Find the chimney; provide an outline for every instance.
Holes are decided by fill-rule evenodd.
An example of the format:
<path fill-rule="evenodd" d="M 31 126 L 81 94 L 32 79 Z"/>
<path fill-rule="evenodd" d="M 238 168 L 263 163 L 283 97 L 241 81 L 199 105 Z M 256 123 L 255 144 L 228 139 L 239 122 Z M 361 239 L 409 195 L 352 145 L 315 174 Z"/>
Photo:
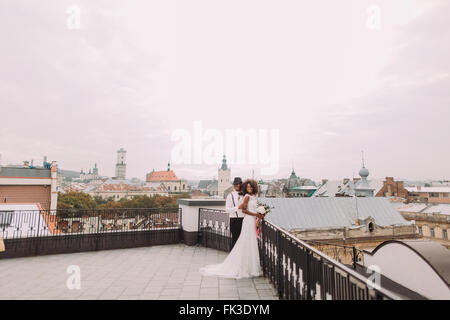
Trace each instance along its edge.
<path fill-rule="evenodd" d="M 29 161 L 25 160 L 27 161 L 23 161 L 23 166 L 25 167 L 29 167 Z"/>
<path fill-rule="evenodd" d="M 419 191 L 421 190 L 421 186 L 419 184 L 417 187 L 418 192 Z"/>

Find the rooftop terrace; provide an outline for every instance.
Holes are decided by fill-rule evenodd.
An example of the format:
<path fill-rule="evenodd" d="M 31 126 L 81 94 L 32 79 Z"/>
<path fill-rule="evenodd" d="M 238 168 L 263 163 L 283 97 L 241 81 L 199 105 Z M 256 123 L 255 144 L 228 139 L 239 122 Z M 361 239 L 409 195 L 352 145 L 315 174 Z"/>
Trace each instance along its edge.
<path fill-rule="evenodd" d="M 213 249 L 195 246 L 187 246 L 183 244 L 173 244 L 147 247 L 52 255 L 0 260 L 0 299 L 79 299 L 83 300 L 98 299 L 144 299 L 175 300 L 179 299 L 208 300 L 212 299 L 241 300 L 278 299 L 275 290 L 268 279 L 263 277 L 237 280 L 202 276 L 198 269 L 206 264 L 222 262 L 227 253 Z M 80 266 L 81 282 L 81 289 L 68 289 L 66 282 L 71 275 L 66 269 L 73 265 Z"/>

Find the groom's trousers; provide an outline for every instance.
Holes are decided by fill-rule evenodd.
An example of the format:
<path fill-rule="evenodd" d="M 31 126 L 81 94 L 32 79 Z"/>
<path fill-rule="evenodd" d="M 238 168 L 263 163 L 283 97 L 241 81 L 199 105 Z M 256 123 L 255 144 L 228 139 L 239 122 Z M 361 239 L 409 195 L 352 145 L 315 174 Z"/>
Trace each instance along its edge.
<path fill-rule="evenodd" d="M 239 217 L 235 217 L 237 218 L 230 218 L 230 222 L 231 240 L 231 248 L 232 250 L 236 242 L 240 235 L 242 226 L 243 218 Z"/>

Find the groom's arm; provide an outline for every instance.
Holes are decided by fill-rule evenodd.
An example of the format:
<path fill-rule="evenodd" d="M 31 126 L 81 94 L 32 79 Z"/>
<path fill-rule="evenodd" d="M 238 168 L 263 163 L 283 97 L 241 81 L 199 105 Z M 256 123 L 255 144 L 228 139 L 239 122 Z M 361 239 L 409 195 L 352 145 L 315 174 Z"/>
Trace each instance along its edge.
<path fill-rule="evenodd" d="M 238 210 L 238 208 L 237 206 L 233 204 L 232 197 L 231 199 L 232 195 L 230 194 L 229 194 L 226 199 L 226 212 L 230 215 L 235 215 Z M 235 204 L 237 204 L 236 202 Z"/>

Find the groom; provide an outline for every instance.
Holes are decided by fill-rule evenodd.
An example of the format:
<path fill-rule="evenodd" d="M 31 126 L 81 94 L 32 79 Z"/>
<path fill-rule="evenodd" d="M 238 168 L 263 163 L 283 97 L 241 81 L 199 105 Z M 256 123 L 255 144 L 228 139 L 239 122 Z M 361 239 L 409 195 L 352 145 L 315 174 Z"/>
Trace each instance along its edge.
<path fill-rule="evenodd" d="M 232 243 L 231 248 L 232 249 L 240 235 L 242 226 L 242 223 L 244 215 L 240 209 L 238 209 L 239 205 L 243 202 L 243 197 L 240 191 L 242 183 L 242 179 L 239 177 L 235 177 L 233 182 L 234 190 L 227 196 L 226 201 L 226 211 L 229 215 L 230 219 L 230 223 L 231 239 Z"/>

